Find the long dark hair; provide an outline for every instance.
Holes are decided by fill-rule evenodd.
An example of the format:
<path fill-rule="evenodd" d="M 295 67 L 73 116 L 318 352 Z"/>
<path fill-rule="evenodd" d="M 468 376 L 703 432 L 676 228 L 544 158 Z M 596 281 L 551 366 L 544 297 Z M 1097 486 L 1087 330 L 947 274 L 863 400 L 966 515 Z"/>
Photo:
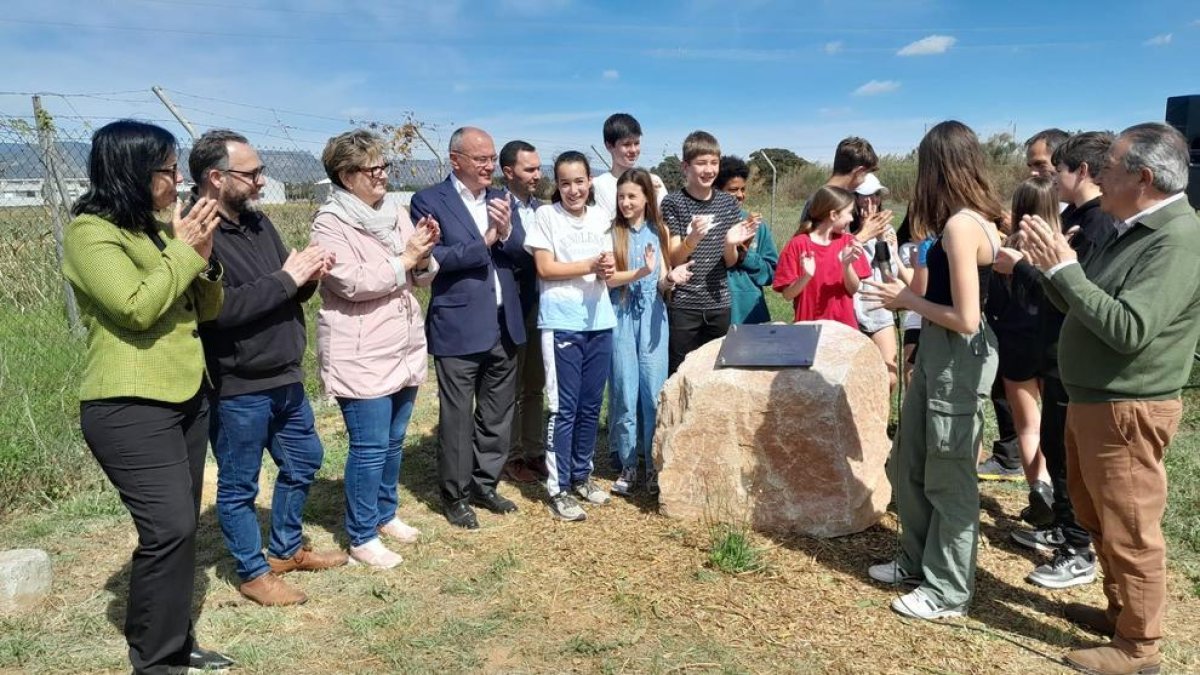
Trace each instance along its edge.
<path fill-rule="evenodd" d="M 1003 213 L 987 172 L 983 152 L 976 134 L 963 123 L 951 120 L 940 123 L 929 130 L 918 147 L 917 181 L 909 213 L 911 217 L 914 240 L 940 235 L 950 217 L 962 209 L 971 209 L 991 222 L 999 222 Z"/>
<path fill-rule="evenodd" d="M 177 148 L 176 138 L 169 132 L 158 126 L 132 120 L 119 120 L 101 127 L 93 134 L 89 159 L 89 187 L 72 206 L 73 215 L 91 214 L 100 216 L 120 227 L 131 230 L 153 229 L 155 208 L 151 186 L 154 173 Z"/>
<path fill-rule="evenodd" d="M 554 180 L 555 188 L 552 197 L 552 203 L 558 203 L 562 200 L 557 185 L 559 168 L 564 164 L 573 163 L 579 163 L 583 165 L 586 173 L 590 178 L 591 174 L 590 165 L 587 158 L 583 153 L 576 151 L 565 151 L 556 158 L 554 165 Z M 594 186 L 589 189 L 589 194 L 585 205 L 592 206 L 595 204 L 595 192 Z"/>

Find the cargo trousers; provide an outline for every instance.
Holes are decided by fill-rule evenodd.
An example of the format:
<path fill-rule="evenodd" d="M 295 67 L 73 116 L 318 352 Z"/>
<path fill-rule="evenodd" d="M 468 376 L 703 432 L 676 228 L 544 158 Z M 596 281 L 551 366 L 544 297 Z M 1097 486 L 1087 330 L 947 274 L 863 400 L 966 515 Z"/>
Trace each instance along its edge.
<path fill-rule="evenodd" d="M 901 418 L 888 463 L 887 470 L 900 523 L 898 565 L 910 575 L 923 578 L 920 588 L 942 607 L 964 607 L 972 598 L 979 531 L 979 495 L 976 473 L 977 448 L 982 436 L 984 421 L 983 409 L 996 374 L 998 361 L 995 336 L 984 322 L 975 335 L 964 335 L 924 321 L 913 376 L 902 405 Z"/>

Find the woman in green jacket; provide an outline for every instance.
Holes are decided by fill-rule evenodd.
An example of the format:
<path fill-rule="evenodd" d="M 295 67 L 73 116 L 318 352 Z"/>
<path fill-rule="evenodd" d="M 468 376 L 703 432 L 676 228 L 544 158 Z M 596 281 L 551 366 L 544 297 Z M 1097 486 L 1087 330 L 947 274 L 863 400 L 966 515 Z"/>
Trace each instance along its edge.
<path fill-rule="evenodd" d="M 178 169 L 175 138 L 164 128 L 125 119 L 105 126 L 94 133 L 89 160 L 90 187 L 72 208 L 75 217 L 65 233 L 63 271 L 75 290 L 87 335 L 87 354 L 81 389 L 81 425 L 86 444 L 126 504 L 138 532 L 138 545 L 133 554 L 125 628 L 134 673 L 174 673 L 182 668 L 227 667 L 233 664 L 227 657 L 197 647 L 190 620 L 195 558 L 194 548 L 207 439 L 208 415 L 205 363 L 197 330 L 198 322 L 214 319 L 223 299 L 219 264 L 210 260 L 212 235 L 218 222 L 214 201 L 202 199 L 183 217 L 175 194 L 182 177 Z M 172 226 L 164 228 L 153 215 L 175 204 Z"/>

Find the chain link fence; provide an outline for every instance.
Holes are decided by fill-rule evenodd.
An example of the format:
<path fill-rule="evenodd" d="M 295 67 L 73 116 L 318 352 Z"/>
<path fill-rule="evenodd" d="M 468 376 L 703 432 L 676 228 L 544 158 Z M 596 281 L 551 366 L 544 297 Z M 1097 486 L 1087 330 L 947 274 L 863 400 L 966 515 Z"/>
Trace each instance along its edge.
<path fill-rule="evenodd" d="M 47 117 L 40 120 L 0 120 L 0 381 L 0 500 L 0 514 L 16 505 L 52 501 L 100 478 L 78 431 L 78 389 L 87 347 L 72 292 L 60 271 L 62 234 L 71 220 L 70 207 L 88 187 L 87 169 L 91 131 L 59 131 Z M 307 244 L 313 215 L 328 193 L 329 183 L 319 159 L 308 151 L 258 147 L 259 156 L 266 167 L 266 182 L 261 195 L 263 209 L 279 229 L 287 247 L 301 248 Z M 414 189 L 440 180 L 438 164 L 415 161 L 394 166 L 393 184 Z M 179 165 L 184 174 L 181 196 L 193 187 L 186 168 L 189 147 L 179 148 Z M 390 197 L 406 204 L 410 192 L 396 192 Z M 316 373 L 310 348 L 308 373 Z M 315 393 L 315 378 L 310 378 L 310 393 Z"/>

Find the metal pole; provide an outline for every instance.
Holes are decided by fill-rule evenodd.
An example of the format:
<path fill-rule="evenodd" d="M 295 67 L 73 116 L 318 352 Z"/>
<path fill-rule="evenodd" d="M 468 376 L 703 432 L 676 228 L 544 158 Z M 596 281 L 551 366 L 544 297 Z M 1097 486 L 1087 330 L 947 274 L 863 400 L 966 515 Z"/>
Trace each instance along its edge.
<path fill-rule="evenodd" d="M 152 92 L 156 95 L 172 115 L 176 118 L 189 134 L 194 141 L 198 136 L 198 134 L 193 126 L 182 114 L 160 86 L 156 85 L 151 87 Z"/>
<path fill-rule="evenodd" d="M 446 175 L 447 173 L 445 166 L 445 162 L 440 154 L 428 140 L 421 131 L 420 127 L 417 123 L 412 123 L 414 133 L 424 144 L 437 159 L 439 168 L 439 175 Z"/>
<path fill-rule="evenodd" d="M 612 168 L 610 162 L 604 158 L 603 154 L 598 151 L 592 143 L 590 146 L 593 151 L 596 155 L 599 160 L 605 165 L 607 169 L 611 171 Z"/>
<path fill-rule="evenodd" d="M 69 211 L 69 195 L 60 168 L 62 162 L 58 154 L 52 117 L 43 109 L 40 96 L 34 95 L 32 99 L 35 121 L 45 172 L 43 188 L 47 207 L 51 216 L 53 233 L 56 244 L 56 254 L 60 269 L 64 258 L 64 213 Z M 71 284 L 64 276 L 62 280 L 66 307 L 70 329 L 75 334 L 81 334 L 82 330 L 77 303 Z"/>
<path fill-rule="evenodd" d="M 777 181 L 777 169 L 766 153 L 761 149 L 755 152 L 767 162 L 773 173 L 771 195 L 771 222 L 773 225 L 776 223 L 775 218 L 776 193 Z"/>

